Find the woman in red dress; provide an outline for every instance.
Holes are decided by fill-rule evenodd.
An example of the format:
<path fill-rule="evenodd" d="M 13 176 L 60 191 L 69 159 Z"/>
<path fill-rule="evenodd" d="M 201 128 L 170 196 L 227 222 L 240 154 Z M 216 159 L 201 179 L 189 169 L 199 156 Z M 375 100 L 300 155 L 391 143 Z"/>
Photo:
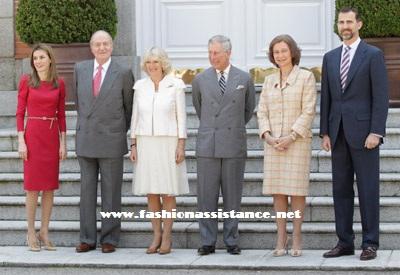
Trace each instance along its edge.
<path fill-rule="evenodd" d="M 31 57 L 32 74 L 22 76 L 19 85 L 17 110 L 16 114 L 18 137 L 18 154 L 24 161 L 24 189 L 26 193 L 26 208 L 28 227 L 27 244 L 30 251 L 40 251 L 42 243 L 45 250 L 55 250 L 55 246 L 49 241 L 48 234 L 49 222 L 53 204 L 54 190 L 59 188 L 59 161 L 66 158 L 66 132 L 65 109 L 65 82 L 57 77 L 54 55 L 51 48 L 44 44 L 39 44 L 32 49 Z M 36 209 L 40 190 L 42 191 L 41 204 L 41 230 L 36 234 L 35 224 Z M 24 118 L 26 118 L 26 126 L 24 127 Z"/>

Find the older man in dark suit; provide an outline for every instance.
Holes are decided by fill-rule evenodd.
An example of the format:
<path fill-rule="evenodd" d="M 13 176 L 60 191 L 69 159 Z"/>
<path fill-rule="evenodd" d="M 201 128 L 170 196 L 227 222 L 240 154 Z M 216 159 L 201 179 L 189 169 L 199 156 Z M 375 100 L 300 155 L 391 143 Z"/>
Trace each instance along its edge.
<path fill-rule="evenodd" d="M 80 220 L 80 243 L 76 248 L 76 252 L 85 252 L 95 249 L 97 238 L 96 217 L 98 174 L 101 173 L 101 211 L 121 211 L 121 188 L 123 176 L 123 155 L 128 153 L 126 134 L 130 124 L 132 109 L 134 79 L 130 69 L 122 67 L 111 58 L 113 43 L 111 35 L 104 31 L 97 31 L 92 36 L 90 43 L 91 50 L 95 58 L 94 60 L 89 60 L 76 64 L 74 74 L 74 85 L 76 96 L 76 106 L 78 114 L 76 129 L 76 151 L 81 171 Z M 103 254 L 113 252 L 119 241 L 121 223 L 119 218 L 107 218 L 102 221 L 100 241 Z"/>
<path fill-rule="evenodd" d="M 382 52 L 378 49 L 367 44 L 359 38 L 359 31 L 363 25 L 357 10 L 353 8 L 344 8 L 339 11 L 337 24 L 339 33 L 343 41 L 343 45 L 329 52 L 324 56 L 322 77 L 320 134 L 323 139 L 322 144 L 323 149 L 327 151 L 332 150 L 333 193 L 335 214 L 336 232 L 339 239 L 336 247 L 322 255 L 327 258 L 354 254 L 353 212 L 354 208 L 354 173 L 356 174 L 358 195 L 362 222 L 362 252 L 360 256 L 360 260 L 370 260 L 376 257 L 379 244 L 379 146 L 385 133 L 385 127 L 388 110 L 388 83 L 386 69 Z"/>

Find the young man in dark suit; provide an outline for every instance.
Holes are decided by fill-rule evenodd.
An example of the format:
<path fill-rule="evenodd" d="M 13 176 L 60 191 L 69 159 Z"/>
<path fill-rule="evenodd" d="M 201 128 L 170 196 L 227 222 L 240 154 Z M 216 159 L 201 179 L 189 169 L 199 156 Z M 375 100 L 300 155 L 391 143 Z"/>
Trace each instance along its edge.
<path fill-rule="evenodd" d="M 376 257 L 379 244 L 379 147 L 385 134 L 385 127 L 388 111 L 388 85 L 387 74 L 383 54 L 378 48 L 369 45 L 360 39 L 359 32 L 363 24 L 356 8 L 344 8 L 339 11 L 337 23 L 339 34 L 343 41 L 343 45 L 325 54 L 323 61 L 321 96 L 321 110 L 320 133 L 323 149 L 327 151 L 332 150 L 332 171 L 336 232 L 339 240 L 336 247 L 323 254 L 325 258 L 354 255 L 354 235 L 353 228 L 354 196 L 354 173 L 356 174 L 358 194 L 362 225 L 362 252 L 360 256 L 360 260 L 370 260 Z"/>

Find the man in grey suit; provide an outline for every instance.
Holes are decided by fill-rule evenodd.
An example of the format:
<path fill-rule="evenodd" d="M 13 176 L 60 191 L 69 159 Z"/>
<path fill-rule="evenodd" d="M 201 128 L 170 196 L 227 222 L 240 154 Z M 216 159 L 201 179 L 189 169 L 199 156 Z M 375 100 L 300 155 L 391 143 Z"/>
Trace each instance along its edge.
<path fill-rule="evenodd" d="M 208 212 L 217 211 L 220 188 L 223 198 L 223 211 L 240 210 L 245 163 L 245 159 L 247 155 L 246 132 L 245 125 L 251 119 L 255 105 L 255 91 L 253 83 L 248 73 L 242 71 L 230 64 L 231 46 L 230 38 L 220 35 L 216 35 L 209 40 L 208 45 L 209 60 L 212 66 L 196 76 L 192 83 L 193 104 L 200 121 L 200 126 L 198 132 L 196 149 L 197 163 L 197 194 L 199 211 Z M 202 246 L 198 250 L 198 255 L 207 255 L 215 252 L 215 247 L 218 231 L 218 219 L 200 219 L 199 223 Z M 238 245 L 239 237 L 237 219 L 224 219 L 223 234 L 224 242 L 227 247 L 227 252 L 231 254 L 240 254 L 241 250 Z"/>
<path fill-rule="evenodd" d="M 74 89 L 78 116 L 76 128 L 76 151 L 81 171 L 80 220 L 80 243 L 76 248 L 76 252 L 87 252 L 96 248 L 97 235 L 96 216 L 98 173 L 101 173 L 101 211 L 113 211 L 117 212 L 121 210 L 121 188 L 123 176 L 123 157 L 128 151 L 126 134 L 130 124 L 132 109 L 134 79 L 130 69 L 122 67 L 111 58 L 113 47 L 112 37 L 106 31 L 97 31 L 91 37 L 90 46 L 95 59 L 76 63 L 74 71 Z M 113 252 L 119 241 L 121 223 L 119 218 L 107 218 L 102 220 L 100 241 L 103 254 Z"/>

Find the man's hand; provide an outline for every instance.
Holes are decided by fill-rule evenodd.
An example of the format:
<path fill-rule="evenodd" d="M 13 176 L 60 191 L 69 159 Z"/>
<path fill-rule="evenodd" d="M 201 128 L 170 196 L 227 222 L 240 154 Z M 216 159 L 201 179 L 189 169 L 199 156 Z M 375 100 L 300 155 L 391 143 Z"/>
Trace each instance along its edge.
<path fill-rule="evenodd" d="M 328 135 L 324 135 L 322 140 L 322 144 L 321 145 L 324 151 L 325 150 L 327 152 L 329 152 L 331 149 L 331 143 L 330 139 Z"/>
<path fill-rule="evenodd" d="M 373 149 L 377 146 L 378 146 L 380 142 L 380 138 L 377 136 L 373 134 L 369 134 L 365 142 L 364 148 L 365 146 L 368 149 Z"/>

